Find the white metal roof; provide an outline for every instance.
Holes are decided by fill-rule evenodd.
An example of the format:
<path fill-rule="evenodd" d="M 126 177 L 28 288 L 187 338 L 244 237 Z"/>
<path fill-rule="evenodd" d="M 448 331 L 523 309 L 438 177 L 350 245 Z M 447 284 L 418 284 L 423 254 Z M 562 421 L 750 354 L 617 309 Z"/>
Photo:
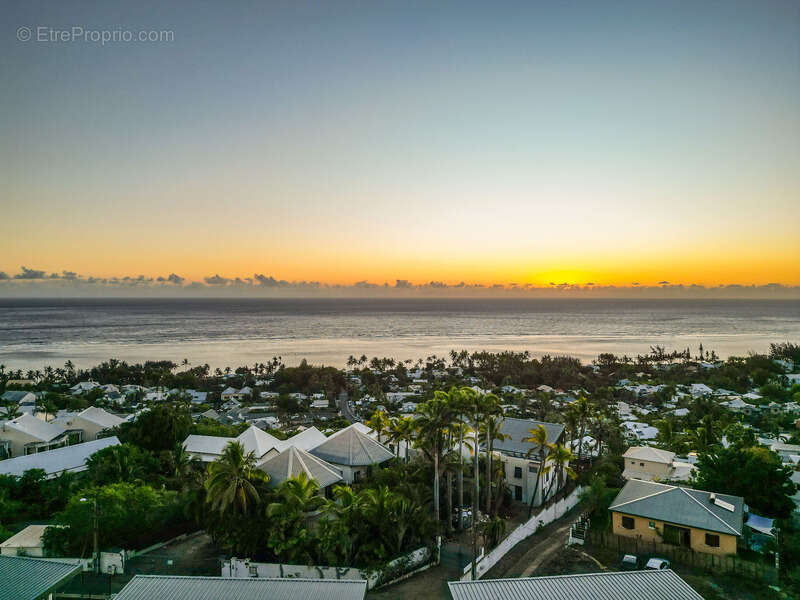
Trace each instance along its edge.
<path fill-rule="evenodd" d="M 614 572 L 527 578 L 487 580 L 469 582 L 452 582 L 448 583 L 453 600 L 703 600 L 701 596 L 696 592 L 672 570 L 655 571 L 651 570 Z"/>
<path fill-rule="evenodd" d="M 363 580 L 305 579 L 188 577 L 146 575 L 136 575 L 115 598 L 118 600 L 364 600 L 367 582 Z"/>
<path fill-rule="evenodd" d="M 73 472 L 80 472 L 86 469 L 86 459 L 96 452 L 110 446 L 120 445 L 117 437 L 113 436 L 39 453 L 7 459 L 0 462 L 0 474 L 4 474 L 20 476 L 26 471 L 32 469 L 43 469 L 49 477 L 53 477 L 64 471 Z"/>

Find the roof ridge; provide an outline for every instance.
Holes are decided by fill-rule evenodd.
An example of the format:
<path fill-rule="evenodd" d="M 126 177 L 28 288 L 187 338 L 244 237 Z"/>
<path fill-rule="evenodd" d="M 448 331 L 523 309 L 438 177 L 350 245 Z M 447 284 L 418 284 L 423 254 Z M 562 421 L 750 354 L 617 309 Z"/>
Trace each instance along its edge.
<path fill-rule="evenodd" d="M 741 535 L 741 532 L 738 531 L 723 519 L 720 517 L 688 492 L 686 489 L 681 487 L 679 488 L 686 496 L 690 498 L 715 518 L 723 524 L 737 535 Z M 710 492 L 706 492 L 703 490 L 695 490 L 700 491 L 711 494 Z"/>
<path fill-rule="evenodd" d="M 613 509 L 646 499 L 658 495 L 671 491 L 672 489 L 676 489 L 677 486 L 667 486 L 669 489 L 660 490 L 656 492 L 651 493 L 619 504 L 610 506 L 609 509 Z M 642 482 L 648 484 L 667 485 L 665 484 L 659 484 L 656 482 Z"/>

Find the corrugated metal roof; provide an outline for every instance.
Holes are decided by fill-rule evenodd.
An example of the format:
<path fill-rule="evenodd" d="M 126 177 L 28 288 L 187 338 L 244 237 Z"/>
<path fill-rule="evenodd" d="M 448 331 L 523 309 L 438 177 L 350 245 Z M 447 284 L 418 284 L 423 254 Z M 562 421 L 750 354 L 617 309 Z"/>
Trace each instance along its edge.
<path fill-rule="evenodd" d="M 0 474 L 4 474 L 20 476 L 26 471 L 32 469 L 43 469 L 50 478 L 64 471 L 75 472 L 85 471 L 86 467 L 86 459 L 96 452 L 110 446 L 121 444 L 116 436 L 105 438 L 34 454 L 7 459 L 0 462 Z"/>
<path fill-rule="evenodd" d="M 290 446 L 279 454 L 271 457 L 257 467 L 269 475 L 271 485 L 277 485 L 290 477 L 295 477 L 303 473 L 318 483 L 321 489 L 342 480 L 342 474 L 331 465 L 300 448 L 294 446 Z"/>
<path fill-rule="evenodd" d="M 331 436 L 324 442 L 310 451 L 313 455 L 333 464 L 349 466 L 362 466 L 385 462 L 395 456 L 384 446 L 352 426 L 350 426 Z"/>
<path fill-rule="evenodd" d="M 487 580 L 471 582 L 452 582 L 448 583 L 453 600 L 703 600 L 701 596 L 688 585 L 672 570 L 657 571 L 647 570 L 641 571 L 604 573 L 528 578 Z"/>
<path fill-rule="evenodd" d="M 493 450 L 526 454 L 529 450 L 533 450 L 532 455 L 539 450 L 537 445 L 522 440 L 531 436 L 530 429 L 535 429 L 540 425 L 544 426 L 550 443 L 556 442 L 560 437 L 564 431 L 564 425 L 560 424 L 536 421 L 529 419 L 520 419 L 507 417 L 502 420 L 501 430 L 503 434 L 510 436 L 507 440 L 495 440 L 493 443 Z"/>
<path fill-rule="evenodd" d="M 244 446 L 245 453 L 254 452 L 257 459 L 262 457 L 272 449 L 282 450 L 284 446 L 282 442 L 273 436 L 253 425 L 252 425 L 235 439 Z"/>
<path fill-rule="evenodd" d="M 0 600 L 36 600 L 79 572 L 82 568 L 79 562 L 6 556 L 0 555 Z"/>
<path fill-rule="evenodd" d="M 6 421 L 2 423 L 2 427 L 16 430 L 44 442 L 50 441 L 64 434 L 65 430 L 59 426 L 49 423 L 30 414 L 25 414 L 12 420 Z M 0 438 L 2 434 L 0 431 Z"/>
<path fill-rule="evenodd" d="M 136 575 L 116 597 L 116 600 L 320 600 L 363 600 L 366 592 L 366 581 L 359 580 L 244 578 L 151 576 Z"/>
<path fill-rule="evenodd" d="M 695 528 L 737 536 L 742 534 L 744 512 L 743 508 L 744 502 L 742 497 L 716 493 L 716 498 L 732 505 L 734 510 L 730 511 L 712 502 L 711 492 L 633 479 L 627 482 L 610 506 L 609 510 Z"/>

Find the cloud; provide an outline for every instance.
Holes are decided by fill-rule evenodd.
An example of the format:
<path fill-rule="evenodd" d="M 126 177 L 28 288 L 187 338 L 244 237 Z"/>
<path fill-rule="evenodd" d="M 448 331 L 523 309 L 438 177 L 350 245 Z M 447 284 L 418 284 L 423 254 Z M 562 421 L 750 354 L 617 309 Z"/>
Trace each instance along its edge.
<path fill-rule="evenodd" d="M 45 278 L 45 271 L 32 269 L 22 266 L 21 269 L 22 269 L 21 273 L 16 274 L 13 278 L 17 279 L 36 280 Z"/>
<path fill-rule="evenodd" d="M 672 283 L 665 280 L 652 284 L 634 282 L 626 286 L 551 282 L 545 286 L 518 282 L 473 283 L 462 281 L 452 284 L 437 279 L 419 283 L 400 278 L 391 282 L 374 282 L 364 279 L 351 284 L 329 284 L 316 281 L 295 280 L 291 281 L 257 273 L 250 277 L 226 277 L 216 274 L 204 277 L 198 281 L 190 281 L 175 273 L 157 277 L 122 275 L 105 278 L 80 275 L 73 271 L 65 270 L 48 274 L 42 270 L 22 267 L 20 273 L 11 275 L 0 270 L 0 295 L 21 297 L 44 296 L 62 297 L 70 295 L 83 296 L 128 295 L 175 296 L 180 295 L 216 297 L 220 294 L 244 297 L 409 297 L 499 297 L 506 296 L 538 298 L 566 298 L 570 297 L 651 299 L 658 298 L 773 298 L 800 299 L 800 287 L 776 283 L 759 285 L 738 283 L 712 285 Z"/>
<path fill-rule="evenodd" d="M 230 279 L 221 276 L 217 274 L 216 275 L 204 278 L 205 283 L 209 285 L 225 285 L 230 282 Z"/>

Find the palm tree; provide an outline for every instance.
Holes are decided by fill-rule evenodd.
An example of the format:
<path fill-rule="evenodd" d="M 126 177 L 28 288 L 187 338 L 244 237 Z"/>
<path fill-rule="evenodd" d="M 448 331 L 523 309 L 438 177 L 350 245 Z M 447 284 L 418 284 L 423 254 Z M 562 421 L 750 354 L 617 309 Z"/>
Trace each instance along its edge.
<path fill-rule="evenodd" d="M 487 440 L 487 451 L 486 474 L 487 487 L 486 504 L 486 514 L 491 513 L 492 501 L 492 490 L 493 476 L 492 465 L 494 441 L 502 441 L 510 437 L 502 432 L 504 418 L 498 418 L 493 414 L 489 414 L 482 426 L 482 432 L 485 436 Z"/>
<path fill-rule="evenodd" d="M 22 413 L 19 409 L 19 403 L 10 401 L 4 403 L 3 408 L 3 417 L 6 419 L 13 419 L 22 415 Z"/>
<path fill-rule="evenodd" d="M 442 448 L 443 434 L 445 429 L 449 423 L 451 414 L 447 402 L 438 397 L 435 397 L 429 401 L 418 406 L 416 411 L 419 415 L 416 422 L 420 438 L 424 443 L 423 447 L 427 449 L 433 457 L 434 475 L 434 495 L 433 499 L 434 509 L 434 518 L 438 529 L 440 522 L 439 490 L 440 468 L 440 456 Z"/>
<path fill-rule="evenodd" d="M 397 445 L 397 455 L 399 459 L 401 443 L 405 443 L 405 461 L 408 462 L 408 449 L 414 435 L 415 427 L 415 423 L 413 417 L 401 417 L 392 419 L 389 429 L 389 439 L 392 443 Z"/>
<path fill-rule="evenodd" d="M 528 518 L 530 518 L 539 486 L 542 472 L 544 467 L 545 454 L 547 449 L 550 445 L 546 428 L 541 424 L 536 427 L 529 430 L 530 437 L 523 438 L 523 442 L 535 444 L 535 447 L 530 448 L 526 454 L 526 458 L 530 458 L 531 454 L 536 451 L 538 458 L 538 465 L 534 489 L 530 500 Z"/>
<path fill-rule="evenodd" d="M 390 421 L 386 414 L 382 411 L 379 410 L 372 414 L 372 417 L 364 423 L 377 433 L 377 439 L 380 444 L 382 441 L 382 434 L 387 431 L 387 430 L 390 425 Z"/>
<path fill-rule="evenodd" d="M 583 440 L 587 426 L 593 415 L 594 411 L 594 407 L 585 396 L 580 396 L 570 407 L 570 412 L 574 415 L 574 419 L 576 423 L 576 429 L 578 444 L 578 452 L 577 456 L 579 460 L 582 455 Z"/>
<path fill-rule="evenodd" d="M 549 498 L 553 485 L 557 482 L 558 486 L 557 489 L 561 489 L 563 485 L 565 475 L 573 479 L 577 477 L 576 472 L 569 466 L 569 462 L 575 459 L 575 455 L 566 447 L 560 444 L 551 444 L 550 451 L 546 459 L 548 464 L 547 471 L 555 471 L 555 475 L 551 479 L 547 494 Z"/>
<path fill-rule="evenodd" d="M 473 431 L 465 422 L 465 416 L 470 409 L 470 398 L 468 390 L 474 393 L 470 388 L 460 388 L 462 389 L 451 388 L 449 395 L 449 401 L 451 405 L 451 409 L 455 416 L 454 427 L 458 435 L 458 454 L 459 464 L 457 485 L 458 489 L 458 529 L 462 529 L 463 523 L 464 487 L 464 459 L 463 455 L 464 439 L 464 434 Z"/>
<path fill-rule="evenodd" d="M 276 496 L 281 501 L 271 503 L 267 508 L 267 515 L 272 516 L 282 513 L 288 513 L 296 515 L 305 515 L 318 509 L 325 504 L 325 498 L 319 495 L 319 484 L 314 480 L 308 477 L 306 473 L 301 473 L 296 476 L 287 479 L 280 484 L 276 490 Z"/>
<path fill-rule="evenodd" d="M 207 499 L 213 509 L 223 513 L 231 511 L 241 514 L 247 513 L 251 507 L 261 501 L 259 490 L 260 485 L 268 481 L 268 476 L 255 468 L 256 457 L 252 451 L 246 454 L 242 445 L 238 442 L 231 442 L 225 448 L 219 459 L 209 465 L 205 486 L 207 493 Z"/>

